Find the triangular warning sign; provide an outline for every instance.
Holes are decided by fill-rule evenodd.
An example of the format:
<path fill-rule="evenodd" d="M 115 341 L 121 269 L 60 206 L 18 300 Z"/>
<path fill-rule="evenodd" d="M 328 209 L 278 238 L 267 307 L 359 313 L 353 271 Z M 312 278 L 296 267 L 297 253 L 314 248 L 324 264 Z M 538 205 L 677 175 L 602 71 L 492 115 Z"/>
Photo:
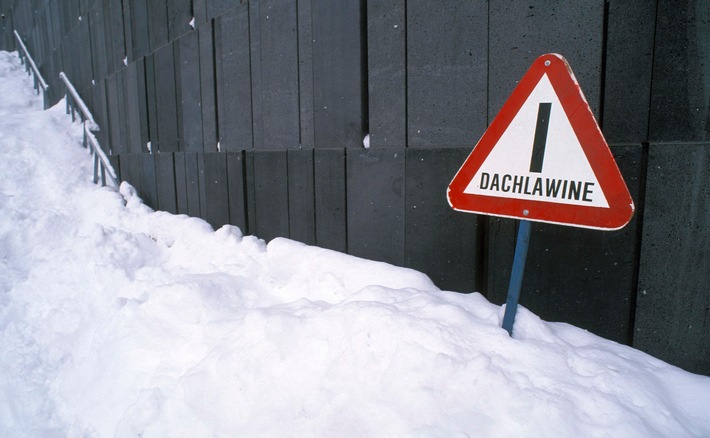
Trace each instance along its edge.
<path fill-rule="evenodd" d="M 633 215 L 634 205 L 625 183 L 577 81 L 565 59 L 558 54 L 546 54 L 536 60 L 522 79 L 449 185 L 448 194 L 449 203 L 455 210 L 513 218 L 590 228 L 611 230 L 620 228 L 627 224 Z"/>

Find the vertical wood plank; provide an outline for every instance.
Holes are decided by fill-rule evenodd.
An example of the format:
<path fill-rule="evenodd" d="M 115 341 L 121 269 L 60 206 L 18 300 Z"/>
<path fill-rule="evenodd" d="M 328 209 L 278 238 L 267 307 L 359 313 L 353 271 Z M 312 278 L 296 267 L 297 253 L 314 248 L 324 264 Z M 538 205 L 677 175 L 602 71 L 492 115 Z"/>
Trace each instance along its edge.
<path fill-rule="evenodd" d="M 125 81 L 124 91 L 125 91 L 126 120 L 125 122 L 127 134 L 127 150 L 131 153 L 138 153 L 143 152 L 143 143 L 141 135 L 141 106 L 145 101 L 139 93 L 139 74 L 144 73 L 138 69 L 139 63 L 137 62 L 129 65 L 126 69 L 124 77 Z"/>
<path fill-rule="evenodd" d="M 192 18 L 192 0 L 168 0 L 166 3 L 167 8 L 168 30 L 168 37 L 170 41 L 174 41 L 193 29 L 190 24 Z"/>
<path fill-rule="evenodd" d="M 296 3 L 289 0 L 268 0 L 250 4 L 249 13 L 252 71 L 252 107 L 254 128 L 253 133 L 255 150 L 299 148 L 299 123 L 300 119 L 298 85 L 298 61 L 297 14 Z"/>
<path fill-rule="evenodd" d="M 61 58 L 66 61 L 64 72 L 68 77 L 72 83 L 76 82 L 79 76 L 77 72 L 78 68 L 74 51 L 76 36 L 76 32 L 71 32 L 64 37 L 61 44 Z M 35 53 L 40 50 L 39 30 L 36 27 L 32 37 L 34 40 L 34 47 L 28 47 L 31 53 Z M 39 58 L 37 61 L 42 66 L 40 71 L 45 70 L 44 74 L 49 73 L 46 69 L 50 64 L 44 64 Z"/>
<path fill-rule="evenodd" d="M 146 96 L 146 100 L 148 127 L 149 149 L 152 151 L 158 151 L 158 144 L 159 140 L 158 135 L 158 120 L 157 97 L 155 69 L 155 57 L 152 53 L 144 58 L 145 64 Z"/>
<path fill-rule="evenodd" d="M 485 259 L 484 267 L 486 274 L 484 282 L 485 294 L 489 301 L 499 304 L 506 302 L 507 292 L 513 260 L 516 240 L 516 230 L 517 222 L 511 219 L 487 216 L 483 221 L 485 225 L 484 247 Z"/>
<path fill-rule="evenodd" d="M 653 78 L 649 127 L 649 141 L 697 141 L 710 140 L 710 64 L 708 60 L 710 45 L 707 37 L 710 33 L 710 8 L 707 2 L 700 0 L 658 0 L 658 17 L 656 21 L 653 66 Z"/>
<path fill-rule="evenodd" d="M 382 261 L 400 266 L 404 264 L 404 192 L 405 148 L 383 148 L 381 149 L 348 149 L 347 158 L 347 219 L 348 253 L 364 258 Z"/>
<path fill-rule="evenodd" d="M 188 203 L 188 181 L 185 163 L 185 152 L 173 152 L 175 183 L 176 210 L 178 214 L 189 214 Z"/>
<path fill-rule="evenodd" d="M 30 2 L 19 2 L 13 10 L 13 22 L 16 27 L 20 30 L 22 38 L 26 40 L 27 31 L 31 26 L 32 21 L 31 16 L 31 6 Z"/>
<path fill-rule="evenodd" d="M 193 12 L 196 24 L 198 28 L 208 22 L 207 11 L 207 0 L 193 0 L 192 5 Z"/>
<path fill-rule="evenodd" d="M 194 153 L 196 160 L 196 166 L 198 182 L 197 187 L 198 191 L 199 211 L 199 217 L 206 220 L 207 216 L 207 206 L 208 202 L 207 195 L 207 181 L 205 171 L 205 164 L 204 153 L 198 153 Z M 186 157 L 190 155 L 192 153 L 186 153 Z"/>
<path fill-rule="evenodd" d="M 299 139 L 300 147 L 304 149 L 311 149 L 315 146 L 314 131 L 314 100 L 313 95 L 314 91 L 313 54 L 312 0 L 299 0 L 297 3 L 298 25 L 298 51 L 299 85 L 300 129 Z"/>
<path fill-rule="evenodd" d="M 200 157 L 201 154 L 195 153 L 184 153 L 187 200 L 187 215 L 195 217 L 201 217 L 201 204 L 207 201 L 202 198 L 202 195 L 201 185 L 202 175 L 200 172 L 202 159 Z"/>
<path fill-rule="evenodd" d="M 489 90 L 488 113 L 489 121 L 493 119 L 509 96 L 517 83 L 537 57 L 546 53 L 562 53 L 570 64 L 597 119 L 599 119 L 603 32 L 604 24 L 604 0 L 595 0 L 578 3 L 566 2 L 552 3 L 542 0 L 530 1 L 514 0 L 506 2 L 490 3 L 489 25 L 490 31 L 490 52 L 488 86 Z M 476 133 L 476 138 L 483 134 L 482 130 Z M 575 35 L 581 37 L 569 37 Z"/>
<path fill-rule="evenodd" d="M 110 0 L 100 0 L 102 4 L 101 12 L 103 16 L 103 20 L 104 38 L 105 46 L 99 49 L 105 51 L 106 76 L 114 73 L 116 69 L 115 64 L 116 64 L 115 60 L 116 58 L 114 50 L 112 20 L 110 4 Z"/>
<path fill-rule="evenodd" d="M 123 178 L 121 170 L 121 162 L 119 158 L 119 156 L 115 155 L 114 156 L 110 156 L 108 157 L 109 161 L 109 163 L 114 170 L 115 173 L 119 184 L 123 181 Z"/>
<path fill-rule="evenodd" d="M 117 157 L 119 161 L 119 167 L 121 170 L 121 180 L 127 182 L 137 190 L 137 193 L 140 193 L 140 169 L 142 165 L 140 161 L 140 155 L 134 154 L 122 154 L 120 155 L 114 155 L 111 157 Z"/>
<path fill-rule="evenodd" d="M 109 150 L 111 154 L 120 154 L 124 152 L 123 143 L 121 136 L 120 125 L 121 121 L 120 114 L 120 109 L 118 99 L 117 79 L 115 73 L 106 79 L 106 98 L 108 114 Z"/>
<path fill-rule="evenodd" d="M 216 78 L 214 68 L 213 31 L 213 25 L 211 21 L 200 26 L 198 30 L 199 67 L 200 87 L 200 94 L 202 117 L 202 143 L 204 151 L 217 151 L 217 118 L 216 95 Z"/>
<path fill-rule="evenodd" d="M 226 11 L 236 3 L 232 0 L 206 0 L 207 18 L 211 19 L 219 16 Z"/>
<path fill-rule="evenodd" d="M 13 27 L 17 29 L 23 39 L 26 39 L 27 30 L 29 26 L 30 19 L 28 18 L 30 5 L 29 2 L 21 2 L 12 9 L 12 17 Z"/>
<path fill-rule="evenodd" d="M 118 116 L 116 123 L 118 123 L 118 129 L 121 147 L 121 151 L 125 152 L 130 150 L 130 147 L 128 143 L 129 137 L 127 118 L 126 97 L 126 91 L 125 87 L 126 83 L 126 69 L 120 69 L 115 74 L 115 79 L 117 98 L 117 108 L 116 108 Z"/>
<path fill-rule="evenodd" d="M 91 54 L 93 66 L 94 78 L 97 81 L 103 80 L 107 75 L 106 48 L 106 40 L 105 36 L 106 30 L 103 11 L 103 1 L 97 1 L 91 10 L 89 16 L 89 22 L 91 38 Z"/>
<path fill-rule="evenodd" d="M 130 179 L 128 180 L 136 189 L 141 199 L 146 200 L 142 187 L 144 183 L 143 168 L 143 163 L 142 154 L 122 154 L 117 156 L 121 157 L 128 156 L 129 172 L 128 176 Z M 148 182 L 147 178 L 145 182 Z"/>
<path fill-rule="evenodd" d="M 173 44 L 171 43 L 164 46 L 155 52 L 155 76 L 157 120 L 158 150 L 162 152 L 173 152 L 181 150 L 178 141 L 177 106 L 175 76 L 175 68 Z"/>
<path fill-rule="evenodd" d="M 290 238 L 311 245 L 315 245 L 315 215 L 314 192 L 314 165 L 312 148 L 302 150 L 288 150 L 287 160 L 288 164 L 287 172 L 289 232 Z"/>
<path fill-rule="evenodd" d="M 407 138 L 409 146 L 455 146 L 472 145 L 476 136 L 480 136 L 487 126 L 486 113 L 487 97 L 486 82 L 488 75 L 488 2 L 480 1 L 457 0 L 448 2 L 443 6 L 434 2 L 407 2 Z"/>
<path fill-rule="evenodd" d="M 50 91 L 49 95 L 50 99 L 50 104 L 56 104 L 64 95 L 58 74 L 50 76 L 49 75 L 47 80 L 50 87 Z M 56 72 L 65 70 L 63 69 L 62 53 L 61 49 L 57 49 L 51 56 L 48 63 L 47 70 Z M 42 73 L 46 75 L 46 72 Z"/>
<path fill-rule="evenodd" d="M 402 147 L 407 145 L 406 132 L 406 108 L 407 104 L 406 95 L 406 9 L 405 0 L 386 1 L 382 0 L 368 0 L 367 5 L 368 90 L 370 147 L 391 146 Z"/>
<path fill-rule="evenodd" d="M 73 27 L 78 24 L 78 18 L 80 14 L 79 9 L 79 0 L 67 0 L 59 7 L 55 8 L 54 3 L 52 2 L 47 2 L 47 7 L 52 16 L 52 27 L 55 28 L 53 33 L 54 33 L 55 38 L 60 38 L 70 32 Z M 66 18 L 66 22 L 58 16 L 63 14 Z"/>
<path fill-rule="evenodd" d="M 0 11 L 3 15 L 2 19 L 0 19 L 0 50 L 11 51 L 15 51 L 15 45 L 13 33 L 14 27 L 12 24 L 12 19 L 11 8 L 3 6 Z"/>
<path fill-rule="evenodd" d="M 603 113 L 600 121 L 603 132 L 607 141 L 616 143 L 625 142 L 639 142 L 647 140 L 651 86 L 651 79 L 655 22 L 655 1 L 642 0 L 608 1 L 608 23 L 603 104 Z"/>
<path fill-rule="evenodd" d="M 44 16 L 45 27 L 43 37 L 48 39 L 42 43 L 43 49 L 42 58 L 47 59 L 52 49 L 56 47 L 58 43 L 74 30 L 78 13 L 76 10 L 76 1 L 72 0 L 64 4 L 60 9 L 59 3 L 51 2 L 45 3 Z"/>
<path fill-rule="evenodd" d="M 341 148 L 337 149 L 314 149 L 314 184 L 316 227 L 316 245 L 322 247 L 347 253 L 347 245 L 346 200 L 343 195 L 346 191 L 346 179 L 345 150 Z"/>
<path fill-rule="evenodd" d="M 254 180 L 256 235 L 267 242 L 276 237 L 289 237 L 288 175 L 287 151 L 258 151 L 254 151 Z"/>
<path fill-rule="evenodd" d="M 636 314 L 636 321 L 633 346 L 694 373 L 710 375 L 710 297 L 707 286 L 710 282 L 710 201 L 710 143 L 651 144 L 649 148 L 647 183 Z"/>
<path fill-rule="evenodd" d="M 469 148 L 407 148 L 406 153 L 405 212 L 405 266 L 424 272 L 442 289 L 461 292 L 484 292 L 478 289 L 477 279 L 483 278 L 482 263 L 478 249 L 481 244 L 478 234 L 478 216 L 455 211 L 447 204 L 446 191 L 449 183 L 470 152 Z"/>
<path fill-rule="evenodd" d="M 177 200 L 176 191 L 175 168 L 173 153 L 161 153 L 155 155 L 156 177 L 157 210 L 166 211 L 175 214 L 177 213 Z"/>
<path fill-rule="evenodd" d="M 132 26 L 129 29 L 131 36 L 132 59 L 136 60 L 150 53 L 150 36 L 149 29 L 150 25 L 148 11 L 148 0 L 130 0 L 129 5 L 131 21 Z M 124 0 L 124 5 L 126 4 L 127 0 Z"/>
<path fill-rule="evenodd" d="M 121 2 L 113 0 L 105 2 L 104 7 L 108 7 L 110 19 L 110 35 L 111 49 L 109 52 L 109 59 L 111 59 L 113 64 L 113 69 L 109 71 L 116 71 L 123 67 L 125 62 L 126 54 L 125 42 L 123 28 L 123 11 Z"/>
<path fill-rule="evenodd" d="M 78 77 L 76 79 L 76 88 L 85 92 L 91 86 L 91 82 L 93 78 L 93 72 L 91 56 L 90 31 L 88 20 L 82 19 L 76 26 L 75 32 L 76 36 L 75 57 L 77 64 Z M 52 75 L 57 75 L 56 70 Z"/>
<path fill-rule="evenodd" d="M 97 0 L 79 0 L 79 10 L 80 14 L 84 15 L 93 5 L 96 1 Z"/>
<path fill-rule="evenodd" d="M 44 62 L 45 58 L 45 53 L 48 52 L 48 39 L 47 30 L 41 25 L 45 20 L 44 16 L 46 16 L 46 5 L 35 5 L 33 16 L 33 24 L 31 34 L 31 40 L 26 42 L 25 43 L 38 66 Z M 72 39 L 69 35 L 73 36 L 75 28 L 71 27 L 68 35 L 63 39 L 67 40 Z"/>
<path fill-rule="evenodd" d="M 203 182 L 204 184 L 204 197 L 202 200 L 204 203 L 204 219 L 217 229 L 224 225 L 229 223 L 229 208 L 226 157 L 225 153 L 200 153 L 197 157 L 202 157 L 204 168 Z"/>
<path fill-rule="evenodd" d="M 109 125 L 108 126 L 109 121 L 107 109 L 106 86 L 106 80 L 102 80 L 97 82 L 92 89 L 91 98 L 91 111 L 97 124 L 99 125 L 100 129 L 95 135 L 102 149 L 106 154 L 110 154 Z"/>
<path fill-rule="evenodd" d="M 200 80 L 200 63 L 195 61 L 195 56 L 198 52 L 198 37 L 197 32 L 189 32 L 176 41 L 176 67 L 178 94 L 178 117 L 179 135 L 182 151 L 203 151 L 202 113 Z"/>
<path fill-rule="evenodd" d="M 246 201 L 247 233 L 252 234 L 256 234 L 256 214 L 255 187 L 254 150 L 246 150 L 244 153 L 244 164 Z"/>
<path fill-rule="evenodd" d="M 263 149 L 264 137 L 264 106 L 262 98 L 262 82 L 261 42 L 262 38 L 261 25 L 261 3 L 257 2 L 249 5 L 248 11 L 249 43 L 250 79 L 251 124 L 252 144 L 252 149 Z M 220 136 L 222 136 L 221 132 L 224 127 L 220 117 Z"/>
<path fill-rule="evenodd" d="M 135 154 L 141 166 L 140 169 L 140 194 L 145 204 L 154 209 L 156 209 L 158 204 L 157 199 L 157 186 L 155 160 L 155 155 L 151 154 Z"/>
<path fill-rule="evenodd" d="M 364 3 L 359 0 L 341 0 L 336 2 L 330 1 L 316 1 L 312 3 L 313 29 L 313 84 L 315 144 L 318 147 L 361 147 L 366 127 L 366 77 L 363 40 L 366 31 L 360 27 L 364 20 Z M 265 72 L 273 65 L 267 64 L 261 72 Z M 287 88 L 287 84 L 282 82 L 279 86 Z M 288 135 L 291 127 L 282 134 Z M 285 74 L 292 74 L 289 67 Z M 271 81 L 263 85 L 271 87 Z"/>
<path fill-rule="evenodd" d="M 136 26 L 132 22 L 133 18 L 133 14 L 131 10 L 132 5 L 130 0 L 122 0 L 121 2 L 123 33 L 124 38 L 125 60 L 126 65 L 132 63 L 135 59 L 133 55 L 133 30 Z"/>
<path fill-rule="evenodd" d="M 148 104 L 148 92 L 145 62 L 145 58 L 141 58 L 135 62 L 136 75 L 137 81 L 137 94 L 139 99 L 138 108 L 139 112 L 140 134 L 140 150 L 147 153 L 147 145 L 150 140 L 149 111 Z"/>
<path fill-rule="evenodd" d="M 167 7 L 165 2 L 147 0 L 149 23 L 149 33 L 151 50 L 153 53 L 168 42 L 168 30 Z"/>
<path fill-rule="evenodd" d="M 247 231 L 247 213 L 245 161 L 243 151 L 232 151 L 226 153 L 229 201 L 229 213 L 230 223 L 240 228 L 244 235 Z"/>
<path fill-rule="evenodd" d="M 248 150 L 253 148 L 252 138 L 253 134 L 251 76 L 249 42 L 249 5 L 239 5 L 215 20 L 215 62 L 216 68 L 218 120 L 217 124 L 220 144 L 223 151 L 238 150 Z"/>

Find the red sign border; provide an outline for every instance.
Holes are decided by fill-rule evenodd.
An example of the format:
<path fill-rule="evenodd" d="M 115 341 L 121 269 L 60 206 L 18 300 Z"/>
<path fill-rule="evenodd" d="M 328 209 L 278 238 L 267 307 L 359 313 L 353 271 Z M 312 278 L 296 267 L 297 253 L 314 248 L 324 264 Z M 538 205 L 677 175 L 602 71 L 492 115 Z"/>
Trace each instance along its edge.
<path fill-rule="evenodd" d="M 489 215 L 597 229 L 613 230 L 622 228 L 630 221 L 634 211 L 634 204 L 612 154 L 576 79 L 567 61 L 560 54 L 546 54 L 537 58 L 523 77 L 449 185 L 447 196 L 449 203 L 455 210 Z M 592 169 L 607 200 L 608 208 L 499 197 L 464 193 L 465 189 L 517 114 L 544 74 L 547 74 Z"/>

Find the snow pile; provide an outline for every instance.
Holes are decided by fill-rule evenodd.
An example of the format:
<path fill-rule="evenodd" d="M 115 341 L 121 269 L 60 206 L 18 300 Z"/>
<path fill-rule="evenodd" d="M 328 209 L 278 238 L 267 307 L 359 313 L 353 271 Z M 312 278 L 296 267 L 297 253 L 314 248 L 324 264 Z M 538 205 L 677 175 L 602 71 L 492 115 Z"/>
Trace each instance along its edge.
<path fill-rule="evenodd" d="M 149 210 L 125 182 L 120 193 L 90 184 L 91 158 L 79 145 L 81 127 L 64 114 L 63 103 L 41 112 L 41 101 L 26 90 L 30 83 L 14 55 L 0 52 L 0 224 L 0 436 L 158 436 L 624 436 L 710 436 L 710 378 L 691 374 L 628 347 L 608 341 L 566 324 L 545 322 L 524 309 L 518 312 L 513 340 L 500 328 L 501 310 L 477 293 L 466 295 L 438 290 L 424 274 L 282 239 L 266 243 L 229 225 L 214 232 L 203 220 Z"/>

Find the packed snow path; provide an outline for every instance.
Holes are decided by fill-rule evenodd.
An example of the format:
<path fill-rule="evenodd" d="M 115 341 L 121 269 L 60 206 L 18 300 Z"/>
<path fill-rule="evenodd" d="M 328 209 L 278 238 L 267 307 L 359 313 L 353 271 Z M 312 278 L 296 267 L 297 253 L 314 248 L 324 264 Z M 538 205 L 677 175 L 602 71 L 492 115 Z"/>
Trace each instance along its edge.
<path fill-rule="evenodd" d="M 335 436 L 339 437 L 410 436 L 556 436 L 710 436 L 710 378 L 690 374 L 628 347 L 608 341 L 564 323 L 547 323 L 521 308 L 512 340 L 500 326 L 501 309 L 476 293 L 466 295 L 438 290 L 424 274 L 282 239 L 266 243 L 229 225 L 215 231 L 200 219 L 149 210 L 126 184 L 117 192 L 91 184 L 91 158 L 80 145 L 81 127 L 64 114 L 63 102 L 44 112 L 15 55 L 0 51 L 0 374 L 0 436 L 60 437 Z"/>

